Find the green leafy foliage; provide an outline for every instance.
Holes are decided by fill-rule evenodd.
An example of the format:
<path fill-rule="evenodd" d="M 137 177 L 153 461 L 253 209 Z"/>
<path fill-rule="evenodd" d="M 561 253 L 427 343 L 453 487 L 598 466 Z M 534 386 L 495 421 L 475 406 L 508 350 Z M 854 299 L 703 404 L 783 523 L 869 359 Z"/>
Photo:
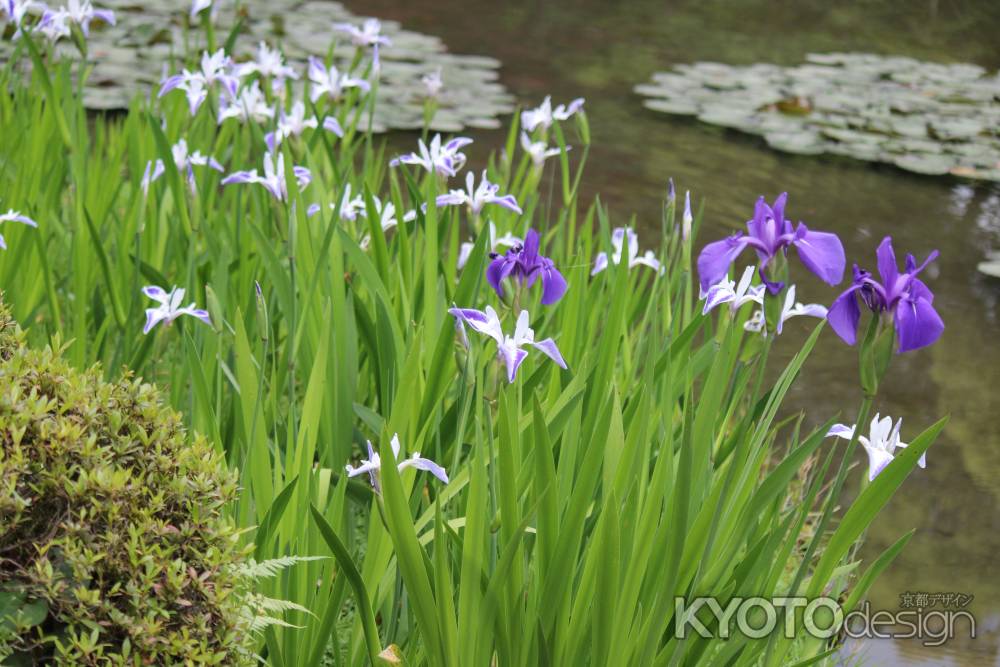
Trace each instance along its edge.
<path fill-rule="evenodd" d="M 235 664 L 249 660 L 242 613 L 246 602 L 238 593 L 242 555 L 235 528 L 224 509 L 236 494 L 235 480 L 203 438 L 189 436 L 177 412 L 165 406 L 156 388 L 130 377 L 106 383 L 97 367 L 80 372 L 61 357 L 59 345 L 38 351 L 25 346 L 22 333 L 0 303 L 0 509 L 0 654 L 13 660 L 67 664 L 160 664 L 189 661 L 205 664 Z"/>
<path fill-rule="evenodd" d="M 337 101 L 318 100 L 307 113 L 334 115 L 346 130 L 342 139 L 317 130 L 281 143 L 286 168 L 308 166 L 313 180 L 279 201 L 260 185 L 220 185 L 216 171 L 195 170 L 194 189 L 172 162 L 170 147 L 178 141 L 221 160 L 227 173 L 260 168 L 268 123 L 217 122 L 211 98 L 193 118 L 179 92 L 135 103 L 121 117 L 88 119 L 74 90 L 71 66 L 58 59 L 29 79 L 10 66 L 0 70 L 0 194 L 39 222 L 38 229 L 9 229 L 10 252 L 0 254 L 0 279 L 32 342 L 67 340 L 64 360 L 14 344 L 0 348 L 8 372 L 27 357 L 59 370 L 22 379 L 0 400 L 27 404 L 6 416 L 5 447 L 25 441 L 30 414 L 45 414 L 45 436 L 76 457 L 44 475 L 60 475 L 44 494 L 0 480 L 0 517 L 29 531 L 31 513 L 69 494 L 79 493 L 96 532 L 119 545 L 162 536 L 166 543 L 93 562 L 93 551 L 79 545 L 72 564 L 97 568 L 149 558 L 158 569 L 127 569 L 120 579 L 79 578 L 105 594 L 80 598 L 74 651 L 95 651 L 123 610 L 99 614 L 116 595 L 144 601 L 132 628 L 142 627 L 144 609 L 158 609 L 156 638 L 175 627 L 185 641 L 238 643 L 241 629 L 260 656 L 272 665 L 581 665 L 783 664 L 827 658 L 830 647 L 798 630 L 789 641 L 674 637 L 676 596 L 785 596 L 818 591 L 856 601 L 902 547 L 903 541 L 871 565 L 855 562 L 857 541 L 940 429 L 930 429 L 839 514 L 856 446 L 824 438 L 835 414 L 787 415 L 783 404 L 812 352 L 831 341 L 795 322 L 781 338 L 746 331 L 750 307 L 702 315 L 693 267 L 700 212 L 686 234 L 671 200 L 658 220 L 636 224 L 664 271 L 614 262 L 592 277 L 596 253 L 613 255 L 612 230 L 623 226 L 600 201 L 582 202 L 579 188 L 591 137 L 585 114 L 535 132 L 560 154 L 542 166 L 520 149 L 518 119 L 512 122 L 503 153 L 485 164 L 489 180 L 516 198 L 523 215 L 492 205 L 479 212 L 435 205 L 436 196 L 461 184 L 415 167 L 388 168 L 385 146 L 358 128 L 376 98 L 353 90 Z M 543 249 L 570 283 L 560 303 L 542 307 L 537 286 L 500 300 L 483 276 L 491 248 L 489 222 L 499 235 L 540 231 Z M 533 350 L 509 384 L 493 341 L 455 328 L 450 306 L 497 309 L 509 333 L 521 309 L 529 310 L 537 339 L 555 338 L 568 370 Z M 0 600 L 11 624 L 54 637 L 58 596 L 25 575 Z M 143 333 L 144 285 L 180 286 L 211 314 L 211 327 L 187 317 Z M 447 468 L 449 482 L 393 464 L 392 435 L 409 455 L 417 451 Z M 231 568 L 219 584 L 193 592 L 182 554 L 220 578 L 244 547 L 256 560 Z M 152 390 L 132 380 L 101 384 L 122 365 L 167 389 L 165 399 L 185 416 L 158 408 Z M 55 561 L 49 579 L 63 577 L 64 549 L 23 549 L 18 562 Z M 376 454 L 383 463 L 374 489 L 367 477 L 347 478 L 344 465 Z M 182 531 L 214 527 L 193 555 L 164 524 Z M 163 159 L 167 176 L 142 192 L 144 167 Z M 168 523 L 151 509 L 163 498 L 184 492 Z M 196 613 L 211 601 L 234 614 L 213 625 Z M 78 414 L 49 404 L 54 391 L 91 408 Z M 112 528 L 127 515 L 149 527 L 138 536 Z M 354 75 L 370 76 L 370 52 L 356 52 Z M 28 469 L 33 459 L 5 455 L 3 470 Z M 365 213 L 340 216 L 342 204 L 356 196 Z M 102 424 L 104 437 L 76 438 L 86 424 Z M 395 205 L 396 227 L 379 224 L 388 201 Z M 460 242 L 474 241 L 464 268 L 457 268 Z M 165 478 L 134 489 L 152 465 Z M 223 662 L 231 655 L 199 644 L 194 650 Z M 222 459 L 239 482 L 208 471 Z M 113 587 L 130 576 L 152 588 Z M 148 420 L 131 418 L 139 396 Z M 68 159 L 52 159 L 53 147 L 68 147 Z M 170 443 L 169 458 L 145 452 Z M 858 422 L 873 411 L 866 398 Z"/>

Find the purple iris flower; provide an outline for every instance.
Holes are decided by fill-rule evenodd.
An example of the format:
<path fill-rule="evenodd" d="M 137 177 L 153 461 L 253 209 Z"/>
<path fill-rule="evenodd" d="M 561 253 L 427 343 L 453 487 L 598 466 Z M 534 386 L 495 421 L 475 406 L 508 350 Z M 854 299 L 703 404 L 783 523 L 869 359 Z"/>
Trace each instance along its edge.
<path fill-rule="evenodd" d="M 530 288 L 539 278 L 542 284 L 542 305 L 550 305 L 559 301 L 567 290 L 567 282 L 550 259 L 539 254 L 539 234 L 530 228 L 525 237 L 523 245 L 517 245 L 502 255 L 491 253 L 492 261 L 487 268 L 486 273 L 487 280 L 501 298 L 504 296 L 502 282 L 510 276 L 519 280 Z"/>
<path fill-rule="evenodd" d="M 898 354 L 933 344 L 940 336 L 944 328 L 944 323 L 932 305 L 934 295 L 922 281 L 916 277 L 926 266 L 938 256 L 938 251 L 933 251 L 919 267 L 912 253 L 907 255 L 905 272 L 899 273 L 891 239 L 887 235 L 877 249 L 877 264 L 882 283 L 875 280 L 870 272 L 854 267 L 854 280 L 852 285 L 838 297 L 830 307 L 827 318 L 835 332 L 851 346 L 857 342 L 857 331 L 861 315 L 858 296 L 874 314 L 892 313 L 896 332 L 898 336 Z"/>
<path fill-rule="evenodd" d="M 844 249 L 838 237 L 831 233 L 810 231 L 802 221 L 793 229 L 792 223 L 784 218 L 784 210 L 788 193 L 782 193 L 775 201 L 773 207 L 768 205 L 762 195 L 756 203 L 753 219 L 747 222 L 748 236 L 740 233 L 705 246 L 697 261 L 701 290 L 705 291 L 725 277 L 731 264 L 748 247 L 753 247 L 759 258 L 759 273 L 772 294 L 777 294 L 784 287 L 782 282 L 769 282 L 765 274 L 765 266 L 781 251 L 787 251 L 787 246 L 794 246 L 803 264 L 825 282 L 832 285 L 838 284 L 842 279 L 846 264 Z"/>

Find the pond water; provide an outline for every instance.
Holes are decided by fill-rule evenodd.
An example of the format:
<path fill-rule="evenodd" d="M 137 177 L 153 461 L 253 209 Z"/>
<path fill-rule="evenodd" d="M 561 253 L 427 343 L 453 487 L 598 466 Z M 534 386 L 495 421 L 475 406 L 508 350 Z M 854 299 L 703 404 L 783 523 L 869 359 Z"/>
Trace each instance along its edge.
<path fill-rule="evenodd" d="M 926 274 L 947 329 L 937 346 L 895 358 L 875 409 L 904 419 L 903 438 L 910 439 L 944 413 L 952 417 L 943 435 L 930 450 L 927 470 L 916 470 L 874 524 L 861 555 L 868 560 L 913 527 L 917 534 L 871 592 L 872 609 L 897 610 L 903 593 L 961 593 L 975 596 L 969 608 L 977 619 L 977 639 L 957 637 L 940 647 L 925 647 L 918 641 L 871 641 L 845 649 L 845 660 L 885 665 L 1000 665 L 1000 558 L 1000 356 L 1000 282 L 978 276 L 974 266 L 992 250 L 1000 250 L 1000 185 L 911 175 L 892 168 L 830 157 L 799 157 L 771 152 L 760 139 L 645 110 L 631 87 L 678 63 L 711 60 L 733 64 L 765 62 L 794 66 L 810 51 L 864 51 L 1000 68 L 1000 3 L 988 1 L 863 2 L 836 6 L 821 0 L 795 3 L 637 0 L 625 3 L 602 0 L 488 2 L 484 0 L 438 0 L 429 4 L 400 0 L 347 1 L 351 11 L 399 20 L 405 27 L 441 36 L 453 52 L 492 55 L 504 63 L 500 78 L 524 104 L 534 106 L 550 92 L 557 103 L 584 95 L 594 138 L 584 186 L 590 194 L 599 192 L 620 224 L 636 213 L 641 236 L 652 237 L 659 225 L 659 209 L 669 176 L 707 206 L 702 243 L 744 224 L 757 196 L 790 192 L 789 217 L 841 235 L 850 260 L 874 269 L 874 248 L 885 233 L 893 235 L 897 252 L 911 252 L 921 259 L 936 248 L 942 255 Z M 806 410 L 814 423 L 840 411 L 845 421 L 852 419 L 859 402 L 855 352 L 826 330 L 797 385 L 792 407 Z M 799 290 L 810 301 L 830 302 L 839 292 L 798 274 Z M 500 132 L 478 132 L 474 163 L 503 140 Z M 779 341 L 788 357 L 805 331 L 804 324 Z"/>

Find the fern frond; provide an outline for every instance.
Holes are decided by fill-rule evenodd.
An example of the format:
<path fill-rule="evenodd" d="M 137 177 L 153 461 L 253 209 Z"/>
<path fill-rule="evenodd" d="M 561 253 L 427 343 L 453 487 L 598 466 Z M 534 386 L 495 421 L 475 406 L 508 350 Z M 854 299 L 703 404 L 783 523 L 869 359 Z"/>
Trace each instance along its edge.
<path fill-rule="evenodd" d="M 315 614 L 303 606 L 292 601 L 272 598 L 261 595 L 257 595 L 249 602 L 260 610 L 270 612 L 276 612 L 297 611 L 311 615 L 315 617 Z"/>
<path fill-rule="evenodd" d="M 260 634 L 269 627 L 276 626 L 295 629 L 300 629 L 305 626 L 295 625 L 274 617 L 262 615 L 253 618 L 248 627 L 249 632 L 256 634 Z"/>
<path fill-rule="evenodd" d="M 329 558 L 325 556 L 285 556 L 260 562 L 250 559 L 236 568 L 236 575 L 242 578 L 252 580 L 274 577 L 283 570 L 296 564 L 303 562 L 321 560 Z"/>

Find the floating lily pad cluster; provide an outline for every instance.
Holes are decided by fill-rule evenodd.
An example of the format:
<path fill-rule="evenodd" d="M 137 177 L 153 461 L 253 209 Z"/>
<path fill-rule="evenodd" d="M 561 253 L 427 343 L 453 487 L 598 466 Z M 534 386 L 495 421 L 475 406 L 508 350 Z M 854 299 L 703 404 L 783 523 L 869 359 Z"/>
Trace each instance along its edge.
<path fill-rule="evenodd" d="M 635 87 L 649 109 L 666 113 L 695 116 L 704 122 L 759 135 L 774 149 L 797 154 L 837 154 L 868 161 L 891 163 L 909 171 L 930 175 L 951 174 L 969 178 L 1000 181 L 1000 74 L 990 74 L 977 65 L 928 63 L 905 57 L 850 53 L 810 54 L 805 64 L 793 67 L 762 64 L 735 66 L 709 62 L 679 65 L 672 71 L 654 74 L 652 82 Z"/>
<path fill-rule="evenodd" d="M 381 33 L 391 38 L 391 45 L 379 51 L 382 65 L 374 123 L 374 130 L 421 128 L 424 120 L 425 87 L 420 77 L 440 69 L 444 85 L 437 96 L 437 108 L 430 126 L 437 132 L 457 132 L 465 127 L 492 128 L 500 126 L 496 116 L 513 111 L 514 99 L 498 81 L 499 61 L 489 57 L 451 54 L 439 38 L 402 29 L 397 22 L 385 21 Z M 115 11 L 117 26 L 93 23 L 88 46 L 94 69 L 85 92 L 85 105 L 92 110 L 125 109 L 135 93 L 155 90 L 163 75 L 164 63 L 183 56 L 188 48 L 201 49 L 204 39 L 199 27 L 189 28 L 190 0 L 159 0 L 137 3 L 132 0 L 99 0 L 98 6 Z M 334 62 L 342 68 L 350 64 L 356 51 L 346 35 L 331 30 L 334 22 L 360 23 L 363 18 L 352 14 L 339 3 L 295 0 L 243 0 L 237 5 L 230 1 L 217 0 L 218 10 L 214 25 L 220 43 L 227 37 L 239 17 L 243 20 L 242 31 L 235 44 L 235 60 L 249 59 L 261 40 L 281 47 L 290 63 L 304 76 L 308 56 L 325 57 L 335 41 Z M 0 40 L 0 60 L 4 60 L 13 48 L 10 41 Z M 70 40 L 63 40 L 58 48 L 76 53 Z"/>

